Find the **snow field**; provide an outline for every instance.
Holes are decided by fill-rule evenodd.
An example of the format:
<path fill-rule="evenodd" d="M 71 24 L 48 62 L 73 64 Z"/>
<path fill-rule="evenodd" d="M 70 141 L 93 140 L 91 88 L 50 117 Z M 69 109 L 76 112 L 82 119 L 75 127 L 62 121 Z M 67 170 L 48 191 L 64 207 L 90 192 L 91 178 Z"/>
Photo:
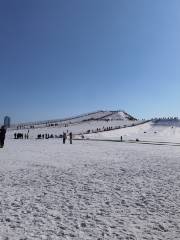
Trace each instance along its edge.
<path fill-rule="evenodd" d="M 172 240 L 180 239 L 180 147 L 143 145 L 134 145 L 123 143 L 74 141 L 72 145 L 68 144 L 63 145 L 61 139 L 45 140 L 15 140 L 7 139 L 5 148 L 1 149 L 0 170 L 0 239 L 24 240 L 39 239 L 55 240 L 60 239 L 75 240 L 114 239 L 149 240 L 166 239 Z"/>

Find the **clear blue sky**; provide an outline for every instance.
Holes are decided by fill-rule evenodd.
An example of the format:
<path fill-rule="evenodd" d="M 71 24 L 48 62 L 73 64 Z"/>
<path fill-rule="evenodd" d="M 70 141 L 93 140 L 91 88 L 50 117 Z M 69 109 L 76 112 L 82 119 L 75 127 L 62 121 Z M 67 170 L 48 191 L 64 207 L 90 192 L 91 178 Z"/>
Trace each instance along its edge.
<path fill-rule="evenodd" d="M 7 114 L 15 121 L 23 121 L 40 120 L 63 117 L 101 109 L 123 109 L 139 118 L 148 118 L 158 116 L 180 116 L 180 0 L 174 0 L 39 0 L 0 0 L 0 120 Z"/>

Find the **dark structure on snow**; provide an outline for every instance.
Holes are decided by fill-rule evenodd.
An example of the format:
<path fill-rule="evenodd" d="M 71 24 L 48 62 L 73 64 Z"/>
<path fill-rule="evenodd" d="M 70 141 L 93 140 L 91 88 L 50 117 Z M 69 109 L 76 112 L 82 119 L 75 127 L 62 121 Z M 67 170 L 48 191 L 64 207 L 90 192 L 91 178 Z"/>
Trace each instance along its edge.
<path fill-rule="evenodd" d="M 10 117 L 6 116 L 4 118 L 4 124 L 5 128 L 9 128 L 11 124 L 11 120 Z"/>

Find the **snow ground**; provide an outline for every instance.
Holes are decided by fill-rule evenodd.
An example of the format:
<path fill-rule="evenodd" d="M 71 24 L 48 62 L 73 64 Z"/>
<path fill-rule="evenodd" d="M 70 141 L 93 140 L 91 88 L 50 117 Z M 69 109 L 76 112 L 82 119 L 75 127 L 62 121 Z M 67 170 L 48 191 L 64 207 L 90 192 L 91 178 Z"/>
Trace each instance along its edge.
<path fill-rule="evenodd" d="M 133 240 L 180 240 L 180 147 L 130 144 L 126 143 L 75 141 L 71 144 L 62 145 L 61 139 L 41 140 L 17 140 L 7 139 L 5 148 L 0 150 L 0 240 L 22 240 L 41 239 L 54 240 L 58 239 L 95 240 L 110 239 Z"/>

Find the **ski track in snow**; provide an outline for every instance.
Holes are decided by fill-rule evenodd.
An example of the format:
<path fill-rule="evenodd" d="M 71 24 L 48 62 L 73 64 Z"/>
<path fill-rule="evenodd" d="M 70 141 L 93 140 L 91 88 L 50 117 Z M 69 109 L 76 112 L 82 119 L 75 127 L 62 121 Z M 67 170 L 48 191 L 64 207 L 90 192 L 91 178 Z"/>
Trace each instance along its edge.
<path fill-rule="evenodd" d="M 100 142 L 73 142 L 73 145 L 63 145 L 59 140 L 23 141 L 7 140 L 5 148 L 1 150 L 0 169 L 0 240 L 20 240 L 41 239 L 54 240 L 58 239 L 95 240 L 111 239 L 142 240 L 171 240 L 180 239 L 180 148 L 163 146 L 132 146 L 128 144 Z"/>

